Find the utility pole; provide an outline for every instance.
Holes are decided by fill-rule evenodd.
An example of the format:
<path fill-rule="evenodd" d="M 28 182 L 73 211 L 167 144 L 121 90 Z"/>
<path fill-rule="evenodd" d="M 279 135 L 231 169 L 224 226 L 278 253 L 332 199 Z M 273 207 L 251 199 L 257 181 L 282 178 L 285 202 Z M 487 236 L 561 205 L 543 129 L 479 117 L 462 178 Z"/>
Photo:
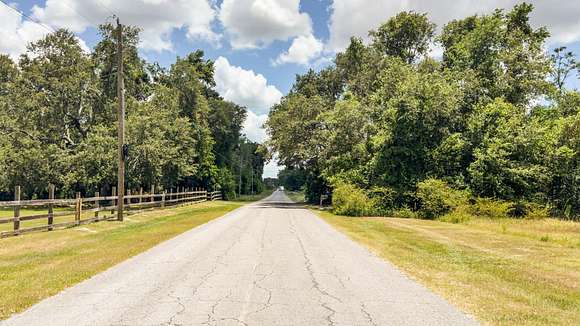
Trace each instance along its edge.
<path fill-rule="evenodd" d="M 123 221 L 124 200 L 125 188 L 125 155 L 124 132 L 125 107 L 124 88 L 123 56 L 123 28 L 117 17 L 117 85 L 118 107 L 118 180 L 117 191 L 118 195 L 117 206 L 118 204 L 117 213 L 117 217 L 118 221 Z"/>
<path fill-rule="evenodd" d="M 239 187 L 238 196 L 241 196 L 242 180 L 242 154 L 241 145 L 240 148 L 240 158 L 239 175 Z"/>

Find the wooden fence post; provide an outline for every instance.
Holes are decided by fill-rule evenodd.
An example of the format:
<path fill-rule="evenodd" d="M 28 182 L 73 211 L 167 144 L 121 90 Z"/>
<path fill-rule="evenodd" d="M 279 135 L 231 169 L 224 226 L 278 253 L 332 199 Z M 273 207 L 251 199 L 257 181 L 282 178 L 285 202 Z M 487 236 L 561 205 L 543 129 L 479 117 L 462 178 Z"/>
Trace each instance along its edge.
<path fill-rule="evenodd" d="M 143 203 L 142 202 L 143 191 L 143 187 L 140 187 L 139 194 L 139 204 Z"/>
<path fill-rule="evenodd" d="M 173 189 L 171 186 L 170 190 L 169 199 L 171 201 L 173 197 Z"/>
<path fill-rule="evenodd" d="M 153 185 L 151 185 L 151 202 L 153 203 L 155 200 L 154 193 L 155 195 L 155 186 Z"/>
<path fill-rule="evenodd" d="M 15 232 L 19 230 L 20 228 L 20 207 L 19 203 L 17 203 L 17 205 L 15 205 L 13 209 L 14 215 L 13 225 L 14 229 Z M 20 186 L 16 186 L 15 189 L 15 193 L 14 198 L 16 202 L 20 201 L 21 191 L 21 190 Z"/>
<path fill-rule="evenodd" d="M 165 207 L 165 203 L 166 197 L 165 199 L 166 195 L 166 191 L 163 191 L 162 196 L 162 200 L 161 207 Z"/>
<path fill-rule="evenodd" d="M 80 223 L 81 216 L 82 212 L 82 202 L 81 193 L 79 192 L 77 192 L 76 196 L 76 200 L 75 221 L 76 225 L 79 225 Z"/>
<path fill-rule="evenodd" d="M 54 195 L 55 190 L 55 186 L 53 184 L 49 184 L 48 188 L 49 198 L 50 201 L 48 205 L 48 231 L 52 231 L 53 229 L 52 224 L 53 226 L 54 220 L 54 214 L 53 209 L 54 205 L 53 202 L 55 198 L 55 193 Z"/>
<path fill-rule="evenodd" d="M 99 216 L 100 203 L 99 199 L 96 199 L 95 204 L 95 212 L 94 216 L 97 220 Z M 95 192 L 95 197 L 98 198 L 100 197 L 100 193 L 99 192 Z"/>
<path fill-rule="evenodd" d="M 125 199 L 125 203 L 128 205 L 131 204 L 131 199 L 126 197 Z M 127 196 L 129 196 L 133 193 L 128 189 L 127 188 L 126 195 Z"/>
<path fill-rule="evenodd" d="M 115 213 L 115 207 L 117 207 L 117 200 L 115 199 L 113 199 L 112 202 L 111 214 L 114 215 Z M 112 197 L 116 197 L 116 187 L 112 187 Z"/>

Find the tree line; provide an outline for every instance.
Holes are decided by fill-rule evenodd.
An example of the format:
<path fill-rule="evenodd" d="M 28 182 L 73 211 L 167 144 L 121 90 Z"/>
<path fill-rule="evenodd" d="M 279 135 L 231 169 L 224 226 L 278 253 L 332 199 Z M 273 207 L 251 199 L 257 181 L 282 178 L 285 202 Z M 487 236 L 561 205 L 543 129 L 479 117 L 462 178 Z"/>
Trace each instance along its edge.
<path fill-rule="evenodd" d="M 523 3 L 508 11 L 498 10 L 486 15 L 477 15 L 448 22 L 436 36 L 436 27 L 424 13 L 402 12 L 370 32 L 370 43 L 353 37 L 348 47 L 336 56 L 332 65 L 317 72 L 311 71 L 297 77 L 290 93 L 272 109 L 267 123 L 271 150 L 277 152 L 286 169 L 280 173 L 280 180 L 290 189 L 303 187 L 309 201 L 318 202 L 321 196 L 331 194 L 334 208 L 347 215 L 382 214 L 397 213 L 432 218 L 452 213 L 464 206 L 480 208 L 491 202 L 498 206 L 504 205 L 510 216 L 523 216 L 536 209 L 558 217 L 577 218 L 580 212 L 580 92 L 566 88 L 566 82 L 574 78 L 579 66 L 573 53 L 562 46 L 546 54 L 546 42 L 550 34 L 546 28 L 533 28 L 528 21 L 534 6 Z M 442 48 L 441 59 L 436 59 L 428 54 L 433 42 Z"/>
<path fill-rule="evenodd" d="M 28 45 L 27 50 L 16 62 L 6 55 L 0 54 L 0 197 L 8 198 L 16 185 L 22 186 L 23 198 L 45 197 L 48 184 L 54 184 L 61 196 L 69 196 L 75 192 L 108 194 L 116 184 L 117 158 L 117 70 L 116 29 L 110 23 L 99 26 L 100 40 L 89 54 L 83 51 L 78 39 L 71 31 L 60 29 L 38 41 Z M 127 189 L 147 189 L 154 184 L 158 190 L 179 187 L 201 187 L 211 190 L 221 190 L 230 198 L 238 192 L 244 194 L 262 191 L 262 174 L 267 155 L 264 147 L 245 138 L 242 134 L 242 126 L 246 116 L 246 108 L 224 100 L 215 90 L 213 61 L 205 59 L 203 51 L 196 51 L 176 60 L 168 69 L 156 63 L 149 63 L 139 55 L 138 48 L 140 29 L 126 25 L 123 32 L 124 81 L 126 88 L 126 140 L 128 147 L 126 170 Z"/>

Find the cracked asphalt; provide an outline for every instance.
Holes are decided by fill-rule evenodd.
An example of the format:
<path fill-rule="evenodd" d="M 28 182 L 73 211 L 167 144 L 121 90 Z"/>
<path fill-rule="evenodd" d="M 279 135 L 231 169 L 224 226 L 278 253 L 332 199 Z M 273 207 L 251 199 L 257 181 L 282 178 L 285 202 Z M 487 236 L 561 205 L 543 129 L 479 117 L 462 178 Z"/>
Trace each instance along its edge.
<path fill-rule="evenodd" d="M 278 191 L 265 200 L 246 206 L 161 244 L 110 269 L 35 305 L 26 311 L 0 323 L 0 325 L 43 325 L 259 325 L 477 325 L 476 321 L 403 274 L 389 263 L 382 260 L 334 229 L 307 210 L 293 204 L 283 193 Z"/>

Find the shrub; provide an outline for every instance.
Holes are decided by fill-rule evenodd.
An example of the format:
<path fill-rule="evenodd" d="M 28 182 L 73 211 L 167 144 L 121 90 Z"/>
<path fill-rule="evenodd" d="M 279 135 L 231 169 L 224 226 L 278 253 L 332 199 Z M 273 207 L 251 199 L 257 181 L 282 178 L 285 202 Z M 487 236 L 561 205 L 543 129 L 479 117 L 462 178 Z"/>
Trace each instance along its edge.
<path fill-rule="evenodd" d="M 521 202 L 517 202 L 511 204 L 507 212 L 507 215 L 511 217 L 517 218 L 521 218 L 525 217 L 528 213 L 529 209 L 525 203 Z"/>
<path fill-rule="evenodd" d="M 345 183 L 340 183 L 335 186 L 332 199 L 334 213 L 339 215 L 352 216 L 364 216 L 372 213 L 372 201 L 363 190 L 353 185 Z"/>
<path fill-rule="evenodd" d="M 402 208 L 394 212 L 394 217 L 401 218 L 417 218 L 417 213 L 411 210 L 410 208 L 406 207 L 402 207 Z"/>
<path fill-rule="evenodd" d="M 368 195 L 371 200 L 372 205 L 374 213 L 381 216 L 387 216 L 391 214 L 395 203 L 396 195 L 396 191 L 391 188 L 387 187 L 373 187 L 368 191 Z"/>
<path fill-rule="evenodd" d="M 479 217 L 496 218 L 504 218 L 508 217 L 508 211 L 511 203 L 505 201 L 488 198 L 479 198 L 474 201 L 470 207 L 470 213 L 474 215 Z"/>
<path fill-rule="evenodd" d="M 467 196 L 464 191 L 456 190 L 448 186 L 448 184 L 441 180 L 431 178 L 423 181 L 417 184 L 417 188 L 416 195 L 420 203 L 419 215 L 424 218 L 429 219 L 433 219 L 441 216 L 449 212 L 455 208 L 466 203 L 467 201 Z"/>
<path fill-rule="evenodd" d="M 455 210 L 453 211 L 448 213 L 437 219 L 440 221 L 444 222 L 457 224 L 464 223 L 470 220 L 471 216 L 467 213 L 459 210 Z"/>

